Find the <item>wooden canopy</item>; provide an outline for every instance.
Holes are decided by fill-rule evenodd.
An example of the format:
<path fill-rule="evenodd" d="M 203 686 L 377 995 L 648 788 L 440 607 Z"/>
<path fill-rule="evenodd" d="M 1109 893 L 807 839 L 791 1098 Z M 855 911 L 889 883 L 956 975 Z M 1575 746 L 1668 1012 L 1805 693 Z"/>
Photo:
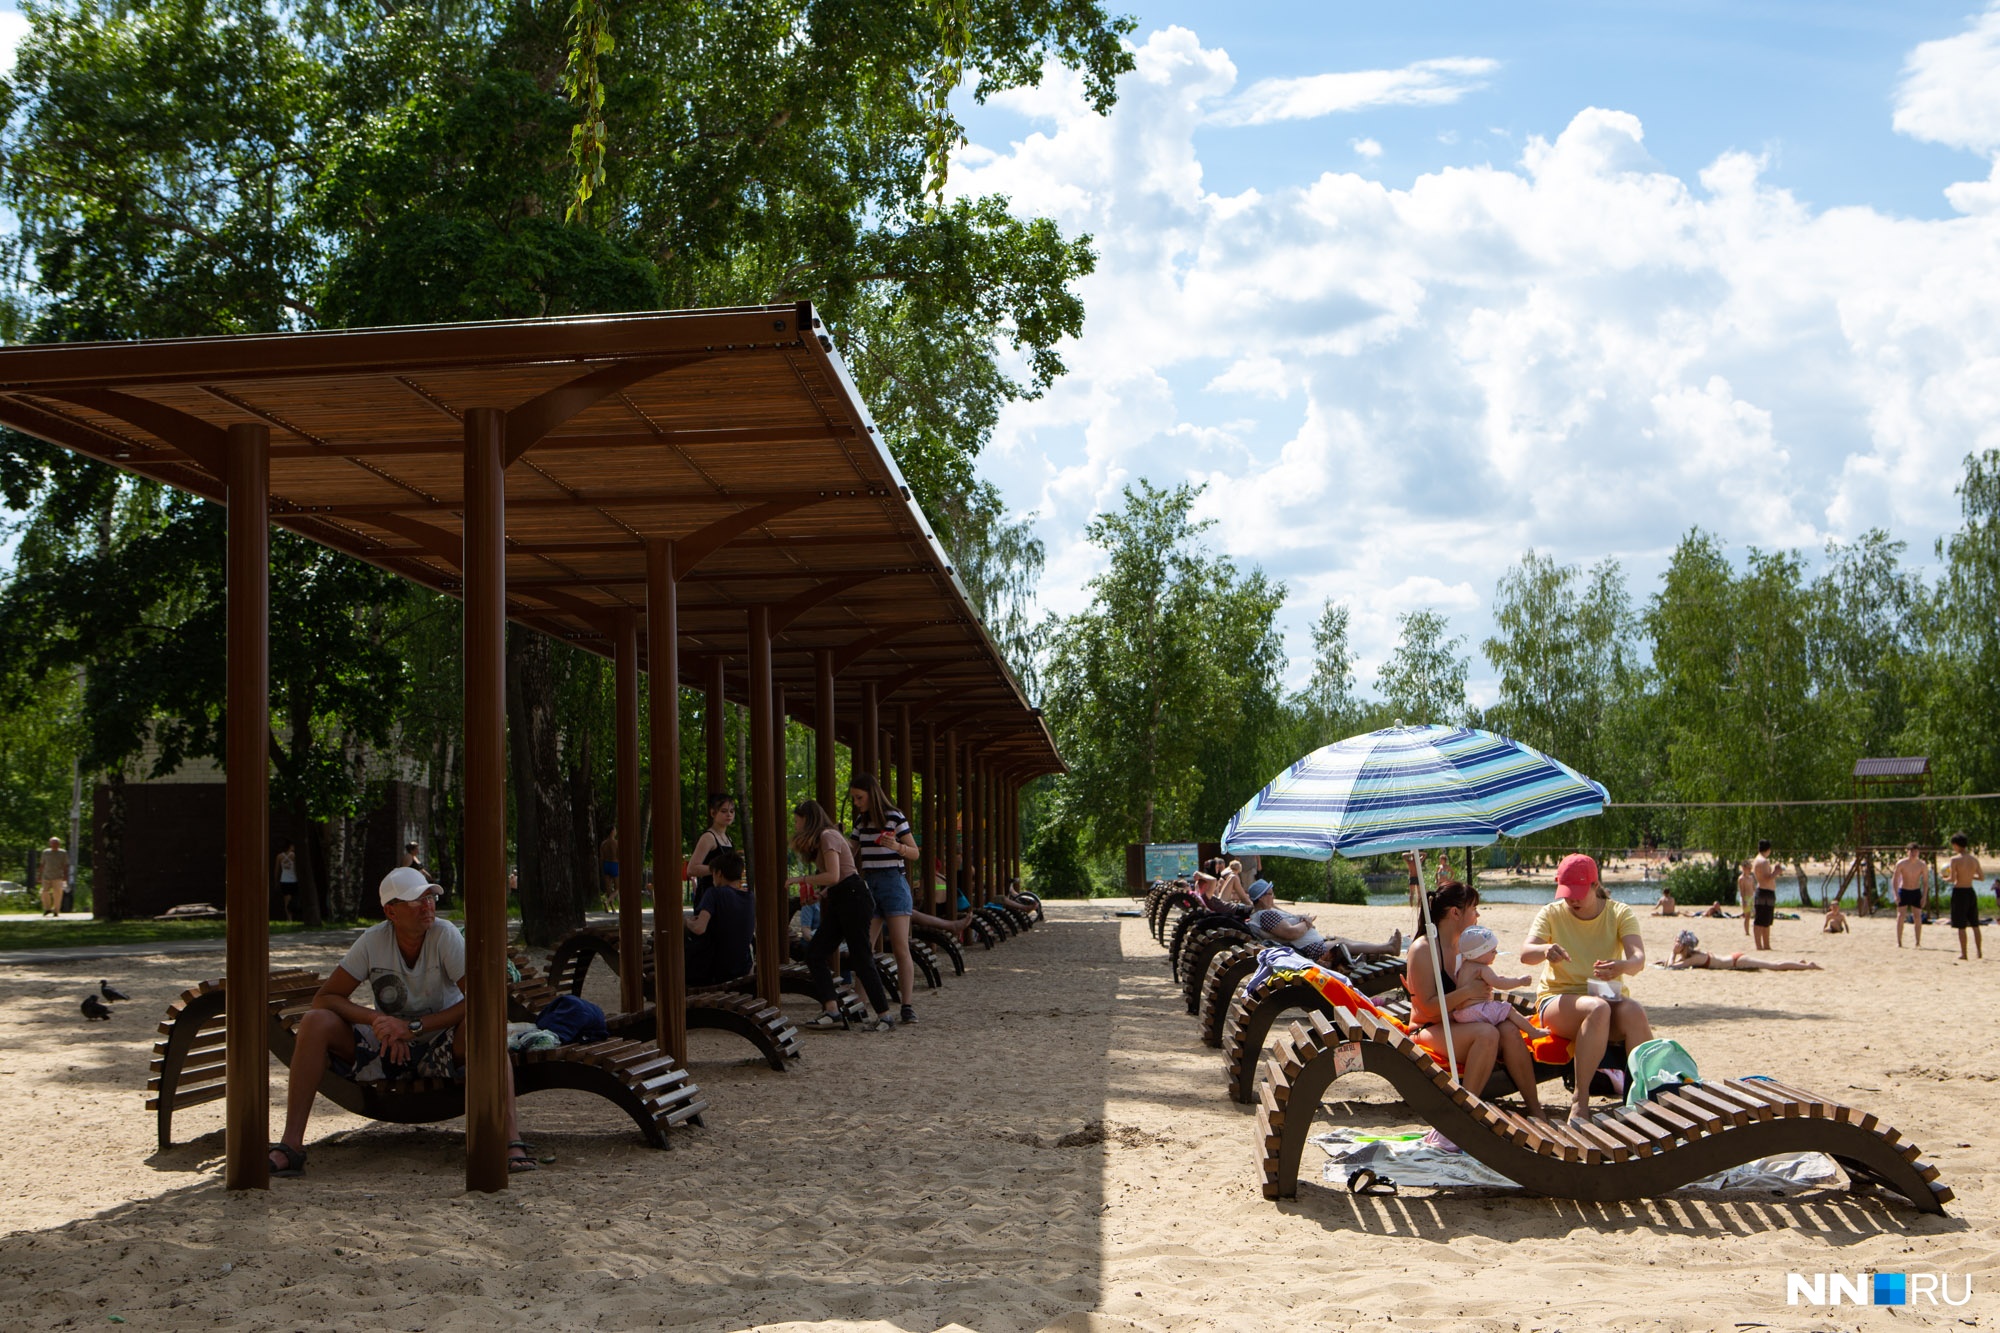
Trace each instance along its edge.
<path fill-rule="evenodd" d="M 443 592 L 462 588 L 465 412 L 472 407 L 504 408 L 507 616 L 609 656 L 617 613 L 637 614 L 643 651 L 647 538 L 672 541 L 680 586 L 680 664 L 694 684 L 711 656 L 727 660 L 730 697 L 747 697 L 747 609 L 769 606 L 774 679 L 802 719 L 811 705 L 815 650 L 831 650 L 845 717 L 871 683 L 880 702 L 912 705 L 915 716 L 978 737 L 985 753 L 1023 775 L 1061 768 L 1050 735 L 976 617 L 948 558 L 881 443 L 867 408 L 809 304 L 285 335 L 0 348 L 0 422 L 132 472 L 220 501 L 225 497 L 224 441 L 232 424 L 269 428 L 270 514 L 277 525 Z"/>

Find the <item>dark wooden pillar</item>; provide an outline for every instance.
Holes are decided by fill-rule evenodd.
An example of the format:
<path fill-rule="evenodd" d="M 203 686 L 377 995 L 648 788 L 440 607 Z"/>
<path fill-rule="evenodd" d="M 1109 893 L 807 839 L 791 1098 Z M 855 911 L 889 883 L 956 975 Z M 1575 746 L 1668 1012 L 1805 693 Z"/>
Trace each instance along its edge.
<path fill-rule="evenodd" d="M 614 682 L 615 820 L 618 837 L 619 988 L 621 1012 L 634 1015 L 644 1007 L 643 908 L 641 893 L 641 869 L 644 849 L 640 835 L 640 760 L 637 614 L 628 608 L 614 613 Z"/>
<path fill-rule="evenodd" d="M 707 661 L 705 678 L 704 730 L 706 754 L 706 777 L 708 794 L 728 791 L 725 660 L 719 654 Z"/>
<path fill-rule="evenodd" d="M 650 758 L 654 877 L 654 987 L 659 1049 L 685 1068 L 687 1061 L 683 896 L 682 778 L 680 756 L 677 580 L 672 542 L 656 538 L 648 542 L 647 642 L 650 703 Z M 710 726 L 711 762 L 716 758 L 714 743 L 720 726 Z"/>
<path fill-rule="evenodd" d="M 757 604 L 748 610 L 749 676 L 754 834 L 756 841 L 754 891 L 755 895 L 756 983 L 758 996 L 774 1006 L 780 1002 L 779 968 L 786 959 L 785 936 L 788 922 L 785 842 L 791 822 L 780 814 L 783 786 L 773 760 L 775 753 L 771 638 L 769 607 Z"/>
<path fill-rule="evenodd" d="M 226 813 L 226 1071 L 225 1186 L 230 1189 L 268 1189 L 269 1177 L 269 890 L 270 860 L 268 840 L 269 608 L 268 427 L 257 423 L 230 426 L 226 442 Z"/>
<path fill-rule="evenodd" d="M 830 812 L 836 810 L 837 792 L 836 684 L 832 649 L 821 649 L 814 654 L 816 721 L 815 765 L 815 799 Z"/>
<path fill-rule="evenodd" d="M 898 705 L 896 729 L 897 751 L 897 774 L 896 801 L 906 819 L 913 815 L 914 785 L 912 769 L 913 748 L 911 709 L 908 704 Z"/>
<path fill-rule="evenodd" d="M 476 1191 L 499 1191 L 508 1187 L 506 1109 L 509 1068 L 505 1041 L 507 910 L 506 800 L 504 468 L 506 413 L 495 408 L 470 408 L 464 416 L 465 484 L 463 543 L 464 892 L 468 1011 L 459 1033 L 466 1059 L 467 1188 Z"/>
<path fill-rule="evenodd" d="M 784 685 L 774 685 L 774 757 L 778 784 L 779 812 L 785 832 L 784 836 L 788 836 L 790 824 L 789 810 L 794 803 L 789 785 L 789 722 L 787 693 Z"/>
<path fill-rule="evenodd" d="M 854 761 L 857 766 L 880 779 L 881 771 L 879 698 L 877 683 L 871 679 L 862 684 L 862 716 Z"/>
<path fill-rule="evenodd" d="M 974 747 L 968 740 L 962 746 L 961 764 L 962 770 L 961 818 L 962 840 L 961 858 L 967 899 L 975 908 L 981 904 L 978 855 L 980 838 L 977 775 Z"/>
<path fill-rule="evenodd" d="M 958 875 L 963 863 L 960 839 L 962 804 L 960 785 L 959 749 L 955 730 L 947 730 L 942 737 L 942 779 L 939 792 L 939 817 L 938 840 L 942 879 L 945 886 L 946 906 L 941 914 L 954 920 L 957 916 Z"/>
<path fill-rule="evenodd" d="M 935 897 L 939 863 L 938 816 L 938 790 L 940 783 L 937 762 L 936 727 L 928 722 L 923 725 L 921 760 L 923 781 L 922 796 L 920 856 L 918 863 L 920 882 L 917 897 L 926 912 L 935 915 L 938 911 Z"/>

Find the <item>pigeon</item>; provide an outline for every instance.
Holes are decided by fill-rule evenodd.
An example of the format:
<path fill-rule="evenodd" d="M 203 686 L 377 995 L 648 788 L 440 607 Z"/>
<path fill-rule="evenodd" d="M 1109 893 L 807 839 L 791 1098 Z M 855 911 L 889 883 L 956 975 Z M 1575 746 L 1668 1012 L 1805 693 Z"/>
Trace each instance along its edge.
<path fill-rule="evenodd" d="M 96 994 L 90 994 L 83 997 L 80 1008 L 86 1018 L 91 1020 L 102 1019 L 108 1020 L 112 1015 L 112 1011 Z"/>
<path fill-rule="evenodd" d="M 106 1001 L 126 1001 L 130 999 L 129 995 L 115 988 L 106 980 L 100 980 L 99 995 Z"/>

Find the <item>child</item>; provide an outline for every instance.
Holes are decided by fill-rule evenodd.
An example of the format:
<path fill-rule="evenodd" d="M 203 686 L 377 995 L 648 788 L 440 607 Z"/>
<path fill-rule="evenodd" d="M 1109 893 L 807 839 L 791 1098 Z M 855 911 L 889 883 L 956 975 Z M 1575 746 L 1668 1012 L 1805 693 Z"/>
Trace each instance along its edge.
<path fill-rule="evenodd" d="M 1507 977 L 1496 974 L 1491 966 L 1497 956 L 1498 944 L 1497 935 L 1487 927 L 1474 925 L 1466 928 L 1459 937 L 1460 964 L 1454 976 L 1455 986 L 1463 986 L 1475 980 L 1482 980 L 1496 992 L 1525 987 L 1534 979 L 1530 976 Z M 1451 1011 L 1454 1022 L 1503 1024 L 1512 1022 L 1527 1038 L 1547 1035 L 1504 999 L 1496 998 Z"/>

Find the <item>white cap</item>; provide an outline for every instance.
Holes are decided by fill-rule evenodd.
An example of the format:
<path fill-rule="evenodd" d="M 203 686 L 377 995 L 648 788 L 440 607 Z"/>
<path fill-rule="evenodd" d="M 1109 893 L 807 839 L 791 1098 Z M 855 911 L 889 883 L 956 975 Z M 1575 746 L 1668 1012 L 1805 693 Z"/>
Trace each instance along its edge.
<path fill-rule="evenodd" d="M 1464 929 L 1460 934 L 1458 941 L 1459 953 L 1462 958 L 1476 957 L 1498 949 L 1497 935 L 1489 928 L 1479 925 L 1474 925 Z"/>
<path fill-rule="evenodd" d="M 381 882 L 379 888 L 380 900 L 383 906 L 395 901 L 409 901 L 417 899 L 439 886 L 435 885 L 424 872 L 414 867 L 400 867 L 389 872 Z"/>

